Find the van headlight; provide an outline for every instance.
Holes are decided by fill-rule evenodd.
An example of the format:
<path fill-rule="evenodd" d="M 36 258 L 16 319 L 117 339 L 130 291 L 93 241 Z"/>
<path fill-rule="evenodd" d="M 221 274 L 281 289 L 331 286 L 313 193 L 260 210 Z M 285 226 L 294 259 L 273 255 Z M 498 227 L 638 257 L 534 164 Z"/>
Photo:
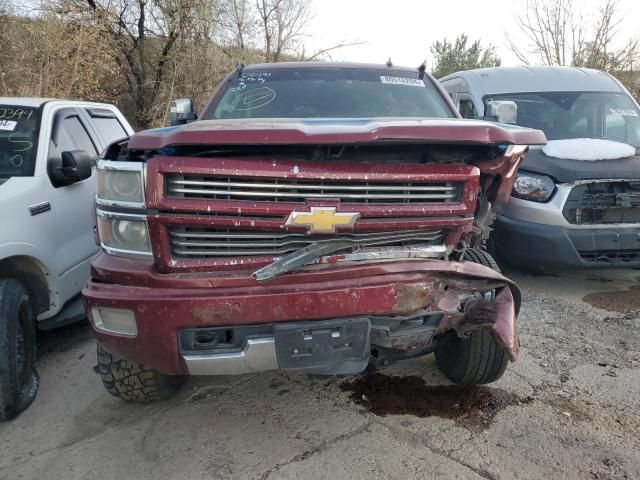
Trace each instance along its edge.
<path fill-rule="evenodd" d="M 512 192 L 512 196 L 526 200 L 538 202 L 546 202 L 553 196 L 556 186 L 553 180 L 547 176 L 522 171 L 518 171 Z"/>
<path fill-rule="evenodd" d="M 129 256 L 152 256 L 149 237 L 148 226 L 145 215 L 108 212 L 97 210 L 97 228 L 101 246 L 106 253 L 114 255 Z"/>
<path fill-rule="evenodd" d="M 139 162 L 121 162 L 100 160 L 98 164 L 97 175 L 97 204 L 102 205 L 143 208 L 145 199 L 144 192 L 144 164 Z"/>

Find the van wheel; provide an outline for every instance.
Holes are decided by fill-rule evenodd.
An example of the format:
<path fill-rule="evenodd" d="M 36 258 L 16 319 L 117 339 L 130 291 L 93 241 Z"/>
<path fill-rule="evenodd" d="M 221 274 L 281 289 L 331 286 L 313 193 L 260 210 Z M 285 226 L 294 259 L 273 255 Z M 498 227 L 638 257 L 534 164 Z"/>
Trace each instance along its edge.
<path fill-rule="evenodd" d="M 435 352 L 436 360 L 438 367 L 452 382 L 462 385 L 473 385 L 490 383 L 496 381 L 503 375 L 508 363 L 508 357 L 505 351 L 497 342 L 492 332 L 483 329 L 470 332 L 463 337 L 459 337 L 455 332 L 450 332 L 441 345 Z M 487 252 L 477 249 L 466 249 L 465 254 L 465 260 L 483 265 L 500 272 L 498 265 L 492 257 Z"/>
<path fill-rule="evenodd" d="M 97 369 L 102 382 L 106 390 L 113 395 L 127 401 L 141 403 L 149 403 L 168 399 L 175 394 L 185 379 L 184 377 L 168 376 L 139 364 L 122 358 L 116 359 L 98 343 L 97 348 Z"/>
<path fill-rule="evenodd" d="M 37 395 L 39 379 L 35 367 L 36 345 L 36 326 L 27 290 L 20 282 L 14 279 L 0 279 L 0 420 L 7 420 L 13 418 L 29 406 Z"/>

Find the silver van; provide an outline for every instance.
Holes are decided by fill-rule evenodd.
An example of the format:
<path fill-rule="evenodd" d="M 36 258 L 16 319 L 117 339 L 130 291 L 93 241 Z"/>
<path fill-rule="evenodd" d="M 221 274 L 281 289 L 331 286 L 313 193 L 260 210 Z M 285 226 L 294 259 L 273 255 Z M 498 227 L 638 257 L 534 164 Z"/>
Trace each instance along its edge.
<path fill-rule="evenodd" d="M 517 106 L 516 125 L 543 130 L 549 142 L 545 147 L 532 147 L 518 170 L 516 182 L 509 202 L 496 206 L 497 217 L 490 241 L 492 250 L 510 264 L 538 269 L 640 267 L 640 108 L 628 91 L 612 76 L 602 71 L 565 67 L 500 67 L 459 72 L 443 77 L 440 81 L 456 103 L 463 118 L 481 118 L 490 115 L 488 106 L 495 106 L 499 101 L 514 102 Z"/>

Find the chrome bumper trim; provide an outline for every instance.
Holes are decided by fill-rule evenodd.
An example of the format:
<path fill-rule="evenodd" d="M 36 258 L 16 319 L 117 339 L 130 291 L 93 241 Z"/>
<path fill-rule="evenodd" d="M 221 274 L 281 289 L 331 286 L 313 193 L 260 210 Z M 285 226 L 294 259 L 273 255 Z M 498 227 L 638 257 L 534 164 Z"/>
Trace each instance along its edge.
<path fill-rule="evenodd" d="M 248 339 L 242 351 L 229 353 L 194 355 L 183 355 L 183 359 L 187 367 L 189 375 L 236 375 L 278 369 L 276 356 L 275 341 L 273 337 L 264 337 L 266 338 Z"/>

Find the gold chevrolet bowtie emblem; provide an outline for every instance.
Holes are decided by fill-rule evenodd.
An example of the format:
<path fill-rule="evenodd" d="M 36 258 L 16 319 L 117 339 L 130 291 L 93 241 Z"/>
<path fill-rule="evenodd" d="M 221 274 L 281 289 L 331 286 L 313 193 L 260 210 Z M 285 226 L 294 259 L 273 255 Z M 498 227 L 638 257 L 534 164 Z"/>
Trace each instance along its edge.
<path fill-rule="evenodd" d="M 311 207 L 309 212 L 301 212 L 293 211 L 289 216 L 285 225 L 305 226 L 309 227 L 309 233 L 335 233 L 336 227 L 345 226 L 353 226 L 358 218 L 360 214 L 352 212 L 347 213 L 343 212 L 337 213 L 335 207 Z"/>

